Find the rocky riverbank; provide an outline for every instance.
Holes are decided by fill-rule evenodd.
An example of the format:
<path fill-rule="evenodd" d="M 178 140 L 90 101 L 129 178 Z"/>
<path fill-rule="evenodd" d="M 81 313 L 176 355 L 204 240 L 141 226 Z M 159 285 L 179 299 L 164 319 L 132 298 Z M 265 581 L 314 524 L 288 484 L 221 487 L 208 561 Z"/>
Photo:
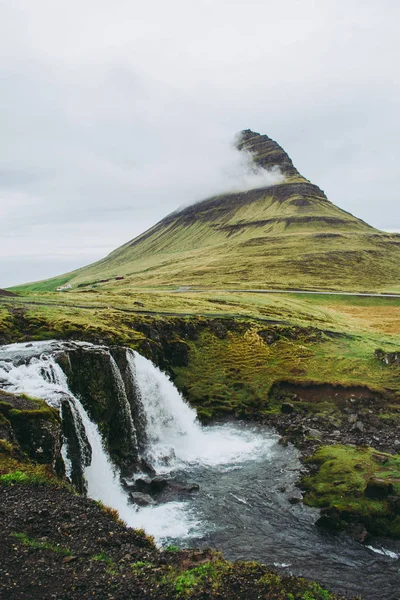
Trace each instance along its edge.
<path fill-rule="evenodd" d="M 339 600 L 338 596 L 330 593 L 314 583 L 295 577 L 282 577 L 267 567 L 254 563 L 228 563 L 220 554 L 210 551 L 182 550 L 172 547 L 162 550 L 157 549 L 152 540 L 142 532 L 130 529 L 117 519 L 114 512 L 90 500 L 72 493 L 57 483 L 41 485 L 4 478 L 0 479 L 0 591 L 7 600 L 29 600 L 33 598 L 67 600 L 96 598 L 100 600 L 159 600 L 180 598 L 231 600 L 280 600 L 284 598 L 316 600 Z"/>

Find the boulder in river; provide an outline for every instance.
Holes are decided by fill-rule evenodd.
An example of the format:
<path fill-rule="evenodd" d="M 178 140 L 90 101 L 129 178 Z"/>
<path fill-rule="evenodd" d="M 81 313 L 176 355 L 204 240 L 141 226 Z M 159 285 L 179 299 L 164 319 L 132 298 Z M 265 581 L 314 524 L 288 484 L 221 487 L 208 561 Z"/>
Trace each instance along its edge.
<path fill-rule="evenodd" d="M 154 500 L 150 495 L 139 492 L 131 492 L 130 495 L 130 500 L 135 504 L 142 507 L 151 505 L 150 506 L 155 504 Z"/>
<path fill-rule="evenodd" d="M 340 531 L 342 528 L 341 512 L 335 507 L 328 507 L 326 508 L 322 508 L 320 514 L 320 518 L 316 521 L 316 525 L 330 531 Z"/>

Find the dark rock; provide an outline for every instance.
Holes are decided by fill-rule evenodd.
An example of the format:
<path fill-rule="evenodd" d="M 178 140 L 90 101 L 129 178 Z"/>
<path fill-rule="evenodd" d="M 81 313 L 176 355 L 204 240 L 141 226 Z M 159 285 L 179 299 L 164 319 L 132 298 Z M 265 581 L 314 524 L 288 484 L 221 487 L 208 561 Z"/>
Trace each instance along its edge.
<path fill-rule="evenodd" d="M 394 488 L 392 483 L 380 478 L 371 477 L 368 482 L 364 492 L 364 495 L 369 498 L 381 500 L 386 498 L 393 493 Z"/>
<path fill-rule="evenodd" d="M 400 352 L 385 352 L 381 349 L 377 349 L 374 353 L 375 358 L 389 366 L 394 365 L 400 365 Z"/>
<path fill-rule="evenodd" d="M 52 471 L 61 477 L 65 475 L 64 464 L 61 455 L 62 438 L 60 414 L 57 410 L 44 404 L 40 407 L 29 398 L 0 391 L 0 433 L 1 439 L 6 440 L 18 448 L 18 452 L 23 452 L 27 457 L 40 464 L 48 465 Z"/>
<path fill-rule="evenodd" d="M 149 478 L 137 478 L 134 483 L 130 486 L 129 487 L 134 489 L 135 491 L 147 494 L 151 494 L 151 479 Z"/>
<path fill-rule="evenodd" d="M 388 496 L 388 501 L 391 512 L 392 512 L 397 515 L 400 515 L 400 496 Z"/>
<path fill-rule="evenodd" d="M 258 334 L 264 341 L 267 345 L 272 345 L 278 338 L 279 337 L 277 331 L 269 329 L 263 329 L 265 330 L 260 330 L 257 332 Z"/>
<path fill-rule="evenodd" d="M 139 464 L 139 466 L 140 470 L 147 474 L 147 475 L 154 476 L 156 475 L 156 471 L 152 465 L 148 462 L 145 459 L 141 458 Z"/>
<path fill-rule="evenodd" d="M 303 496 L 300 490 L 295 490 L 294 494 L 290 497 L 288 499 L 289 503 L 293 505 L 302 503 L 303 497 Z"/>
<path fill-rule="evenodd" d="M 164 477 L 160 476 L 153 478 L 150 483 L 150 493 L 153 494 L 157 494 L 161 493 L 164 489 L 170 485 L 170 481 Z"/>
<path fill-rule="evenodd" d="M 168 492 L 180 494 L 185 493 L 191 493 L 199 490 L 200 488 L 198 484 L 194 483 L 182 483 L 174 480 L 170 480 L 168 483 Z"/>
<path fill-rule="evenodd" d="M 281 406 L 281 412 L 284 414 L 289 414 L 293 413 L 295 409 L 294 405 L 288 402 L 283 402 Z"/>
<path fill-rule="evenodd" d="M 342 528 L 341 512 L 337 508 L 333 507 L 322 508 L 320 514 L 320 518 L 316 522 L 316 526 L 332 531 L 340 531 Z"/>
<path fill-rule="evenodd" d="M 138 449 L 143 450 L 146 445 L 147 440 L 146 431 L 146 420 L 137 384 L 128 359 L 128 352 L 125 347 L 117 346 L 112 346 L 109 351 L 116 362 L 121 374 L 125 388 L 126 396 L 130 407 L 130 411 L 134 425 Z"/>
<path fill-rule="evenodd" d="M 353 523 L 348 526 L 347 531 L 348 534 L 359 543 L 364 543 L 369 539 L 370 535 L 365 527 L 362 523 Z"/>
<path fill-rule="evenodd" d="M 91 419 L 96 422 L 102 432 L 104 441 L 113 460 L 126 471 L 137 465 L 138 457 L 138 449 L 136 433 L 132 421 L 129 404 L 119 369 L 115 368 L 115 360 L 107 348 L 99 347 L 87 347 L 74 344 L 72 349 L 67 349 L 55 357 L 66 374 L 71 391 L 80 398 Z"/>
<path fill-rule="evenodd" d="M 131 492 L 129 496 L 130 496 L 130 499 L 133 503 L 143 507 L 146 506 L 150 506 L 155 504 L 155 502 L 153 498 L 149 495 L 144 493 L 138 492 Z"/>
<path fill-rule="evenodd" d="M 210 323 L 211 328 L 216 336 L 220 339 L 225 339 L 227 336 L 227 328 L 221 323 L 217 321 Z"/>
<path fill-rule="evenodd" d="M 198 484 L 194 483 L 193 483 L 186 486 L 187 491 L 191 493 L 191 492 L 198 491 L 200 490 L 200 486 Z"/>
<path fill-rule="evenodd" d="M 121 484 L 124 489 L 129 492 L 131 491 L 135 491 L 137 489 L 136 484 L 136 482 L 130 479 L 126 478 L 121 478 Z M 137 491 L 141 491 L 143 490 L 139 490 Z"/>
<path fill-rule="evenodd" d="M 171 365 L 178 367 L 187 366 L 189 362 L 189 347 L 185 342 L 181 341 L 166 341 L 164 345 L 166 353 Z"/>

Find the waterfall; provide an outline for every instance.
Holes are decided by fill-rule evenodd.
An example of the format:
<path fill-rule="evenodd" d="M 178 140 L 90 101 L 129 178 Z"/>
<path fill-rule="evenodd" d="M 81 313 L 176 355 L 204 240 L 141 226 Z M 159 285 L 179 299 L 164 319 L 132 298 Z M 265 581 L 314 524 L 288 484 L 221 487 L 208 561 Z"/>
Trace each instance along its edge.
<path fill-rule="evenodd" d="M 127 424 L 127 433 L 130 443 L 133 447 L 137 448 L 137 439 L 135 426 L 133 421 L 131 407 L 128 400 L 125 385 L 119 368 L 113 356 L 110 353 L 110 362 L 113 375 L 116 382 L 117 383 L 118 393 L 120 400 L 121 412 L 124 420 Z"/>
<path fill-rule="evenodd" d="M 137 352 L 130 352 L 128 358 L 131 368 L 135 370 L 139 394 L 139 400 L 142 404 L 148 441 L 146 452 L 146 458 L 153 463 L 158 471 L 167 472 L 180 464 L 186 466 L 200 463 L 213 466 L 246 461 L 265 447 L 266 441 L 256 436 L 246 436 L 235 434 L 231 430 L 221 426 L 205 428 L 198 422 L 195 411 L 186 403 L 168 376 Z"/>
<path fill-rule="evenodd" d="M 44 399 L 48 404 L 60 410 L 62 417 L 68 412 L 72 417 L 74 433 L 73 438 L 79 447 L 75 464 L 69 447 L 73 442 L 72 437 L 65 439 L 62 451 L 67 473 L 74 482 L 73 471 L 78 461 L 81 471 L 88 496 L 118 510 L 120 517 L 133 527 L 143 527 L 158 538 L 191 536 L 197 531 L 199 520 L 189 509 L 186 502 L 174 501 L 139 509 L 128 502 L 128 495 L 120 485 L 120 472 L 107 451 L 98 426 L 89 415 L 82 398 L 71 391 L 66 370 L 71 369 L 70 353 L 83 350 L 97 356 L 104 353 L 109 356 L 104 363 L 109 365 L 121 419 L 132 444 L 136 439 L 135 429 L 139 426 L 146 430 L 140 434 L 145 443 L 141 455 L 160 473 L 166 473 L 179 469 L 188 469 L 199 464 L 212 466 L 242 463 L 269 449 L 273 443 L 258 435 L 246 434 L 225 426 L 203 428 L 196 419 L 196 413 L 183 399 L 169 378 L 150 362 L 139 354 L 128 349 L 122 349 L 127 372 L 121 373 L 121 355 L 116 362 L 108 348 L 81 342 L 59 342 L 53 341 L 28 344 L 16 344 L 0 347 L 0 389 L 17 394 L 25 393 L 30 396 Z M 127 389 L 132 394 L 135 387 L 135 398 L 128 398 Z"/>

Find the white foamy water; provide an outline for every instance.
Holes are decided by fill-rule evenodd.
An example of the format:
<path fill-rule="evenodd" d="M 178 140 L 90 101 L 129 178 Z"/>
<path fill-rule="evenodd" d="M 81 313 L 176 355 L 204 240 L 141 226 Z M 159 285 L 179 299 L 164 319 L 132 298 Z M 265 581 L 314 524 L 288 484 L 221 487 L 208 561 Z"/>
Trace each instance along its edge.
<path fill-rule="evenodd" d="M 203 526 L 198 517 L 192 513 L 188 502 L 169 502 L 152 507 L 137 508 L 128 502 L 128 498 L 120 484 L 120 475 L 107 453 L 97 426 L 89 417 L 81 402 L 69 389 L 67 379 L 60 366 L 55 361 L 51 353 L 62 350 L 63 342 L 40 342 L 31 344 L 14 344 L 0 348 L 0 387 L 12 393 L 23 393 L 43 399 L 51 406 L 59 408 L 62 399 L 68 399 L 73 415 L 78 413 L 92 451 L 92 462 L 83 470 L 90 497 L 116 509 L 123 520 L 130 526 L 144 529 L 159 541 L 168 538 L 185 538 L 198 535 Z M 147 445 L 146 456 L 159 473 L 200 466 L 209 467 L 223 466 L 234 469 L 245 462 L 270 453 L 274 440 L 265 438 L 261 433 L 248 429 L 241 430 L 234 426 L 224 425 L 203 428 L 197 420 L 195 411 L 187 405 L 169 378 L 144 357 L 127 350 L 127 358 L 138 389 L 146 422 Z M 71 468 L 65 446 L 62 453 L 69 473 Z M 79 344 L 89 349 L 91 344 Z M 113 360 L 113 369 L 119 369 Z"/>
<path fill-rule="evenodd" d="M 274 443 L 274 439 L 268 439 L 252 430 L 238 428 L 227 424 L 208 427 L 202 427 L 196 417 L 196 413 L 184 400 L 169 378 L 149 361 L 137 353 L 130 356 L 131 368 L 135 368 L 137 382 L 147 423 L 146 428 L 148 439 L 148 456 L 156 465 L 158 471 L 167 472 L 183 465 L 187 467 L 194 465 L 216 466 L 242 463 L 269 452 Z M 165 457 L 170 457 L 169 465 L 165 466 Z"/>
<path fill-rule="evenodd" d="M 400 558 L 400 554 L 396 552 L 394 552 L 388 549 L 382 548 L 384 547 L 378 548 L 374 547 L 370 545 L 365 546 L 375 553 L 384 556 L 386 556 L 393 559 L 398 559 Z"/>

